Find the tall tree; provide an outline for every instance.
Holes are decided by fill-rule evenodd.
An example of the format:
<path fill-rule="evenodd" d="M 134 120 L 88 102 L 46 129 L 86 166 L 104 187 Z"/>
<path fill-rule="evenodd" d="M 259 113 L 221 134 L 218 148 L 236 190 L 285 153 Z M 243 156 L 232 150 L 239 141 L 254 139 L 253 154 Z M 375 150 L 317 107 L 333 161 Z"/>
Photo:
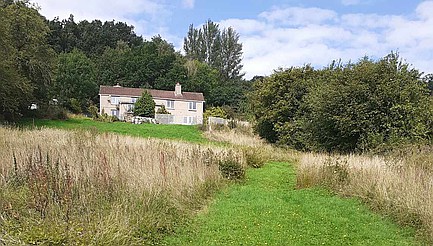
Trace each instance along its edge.
<path fill-rule="evenodd" d="M 89 57 L 101 55 L 107 47 L 116 48 L 117 42 L 122 41 L 130 47 L 140 46 L 143 42 L 142 37 L 136 35 L 133 31 L 134 27 L 122 22 L 109 21 L 103 22 L 99 20 L 94 20 L 90 22 L 86 20 L 81 21 L 77 24 L 74 20 L 74 16 L 71 14 L 69 18 L 60 21 L 58 17 L 48 22 L 51 31 L 48 41 L 58 53 L 63 52 L 69 52 L 76 48 L 82 51 Z"/>
<path fill-rule="evenodd" d="M 220 30 L 219 25 L 209 20 L 199 29 L 195 29 L 193 25 L 190 25 L 188 33 L 184 40 L 184 50 L 188 59 L 195 59 L 205 63 L 216 69 L 220 72 L 222 80 L 225 81 L 233 79 L 239 79 L 244 76 L 239 72 L 242 68 L 242 45 L 239 41 L 239 34 L 232 28 Z"/>
<path fill-rule="evenodd" d="M 102 55 L 96 58 L 96 77 L 98 84 L 109 85 L 114 85 L 118 84 L 124 86 L 131 86 L 132 82 L 131 76 L 133 75 L 135 68 L 129 64 L 132 58 L 132 52 L 130 47 L 124 41 L 118 41 L 116 48 L 107 48 Z"/>
<path fill-rule="evenodd" d="M 94 64 L 84 53 L 76 49 L 69 53 L 63 53 L 59 55 L 55 80 L 55 95 L 61 104 L 66 107 L 72 109 L 71 103 L 75 101 L 79 105 L 74 105 L 82 108 L 87 107 L 91 100 L 95 100 L 98 87 L 95 78 Z"/>
<path fill-rule="evenodd" d="M 51 82 L 51 74 L 54 56 L 54 52 L 46 42 L 47 37 L 49 30 L 43 17 L 26 1 L 20 1 L 8 2 L 2 1 L 0 6 L 1 12 L 0 37 L 2 58 L 0 63 L 2 76 L 0 76 L 2 81 L 0 88 L 0 99 L 3 105 L 1 110 L 4 118 L 12 118 L 26 113 L 28 106 L 32 103 L 38 103 L 40 106 L 48 102 L 49 89 Z"/>
<path fill-rule="evenodd" d="M 193 60 L 195 59 L 203 62 L 204 58 L 201 54 L 200 38 L 201 34 L 198 29 L 194 28 L 193 24 L 190 24 L 188 32 L 187 37 L 184 38 L 184 43 L 183 47 L 185 52 L 188 59 Z"/>
<path fill-rule="evenodd" d="M 0 57 L 3 57 L 0 60 L 0 120 L 6 119 L 7 120 L 12 119 L 21 112 L 21 108 L 25 106 L 31 96 L 32 88 L 30 81 L 21 75 L 15 65 L 13 59 L 16 55 L 16 50 L 12 45 L 10 27 L 7 18 L 7 12 L 4 6 L 0 6 Z"/>
<path fill-rule="evenodd" d="M 244 74 L 240 73 L 243 66 L 241 63 L 242 61 L 242 45 L 239 41 L 239 35 L 233 28 L 229 27 L 228 29 L 223 30 L 221 37 L 221 56 L 219 62 L 222 64 L 219 64 L 220 72 L 224 80 L 234 79 L 238 79 L 242 78 Z"/>

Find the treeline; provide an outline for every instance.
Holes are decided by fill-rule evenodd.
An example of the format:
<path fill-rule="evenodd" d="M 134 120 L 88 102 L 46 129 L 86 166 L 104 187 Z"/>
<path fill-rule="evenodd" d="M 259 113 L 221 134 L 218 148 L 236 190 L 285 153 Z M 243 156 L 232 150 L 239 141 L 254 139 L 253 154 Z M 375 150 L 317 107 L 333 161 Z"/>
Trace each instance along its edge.
<path fill-rule="evenodd" d="M 158 35 L 147 41 L 134 33 L 134 28 L 122 22 L 94 20 L 90 22 L 86 20 L 77 23 L 72 15 L 63 21 L 58 18 L 50 20 L 39 14 L 38 10 L 26 0 L 0 0 L 0 54 L 3 59 L 0 62 L 0 120 L 13 120 L 34 114 L 30 109 L 30 104 L 38 105 L 40 113 L 52 112 L 53 104 L 75 112 L 85 111 L 91 105 L 98 103 L 98 85 L 120 85 L 128 87 L 138 87 L 167 90 L 174 90 L 175 82 L 181 82 L 184 91 L 203 92 L 208 106 L 225 106 L 236 111 L 241 111 L 245 106 L 245 93 L 250 87 L 250 83 L 244 80 L 240 72 L 241 64 L 242 46 L 239 42 L 239 35 L 232 28 L 221 30 L 218 25 L 209 20 L 202 28 L 192 30 L 200 33 L 200 42 L 206 39 L 207 44 L 213 44 L 212 51 L 202 49 L 193 51 L 196 56 L 187 50 L 185 55 L 175 50 L 174 46 Z M 202 59 L 203 54 L 210 54 L 218 60 Z M 213 31 L 207 31 L 210 26 Z"/>
<path fill-rule="evenodd" d="M 392 53 L 379 60 L 375 61 L 365 57 L 354 63 L 333 62 L 328 67 L 321 69 L 315 69 L 308 65 L 276 71 L 273 75 L 256 81 L 254 85 L 254 90 L 250 95 L 253 113 L 256 121 L 255 128 L 259 135 L 271 142 L 287 145 L 302 150 L 350 152 L 354 151 L 377 150 L 384 150 L 390 147 L 403 144 L 429 142 L 433 136 L 433 102 L 431 97 L 433 86 L 433 78 L 431 74 L 425 76 L 420 72 L 401 60 L 398 54 Z"/>

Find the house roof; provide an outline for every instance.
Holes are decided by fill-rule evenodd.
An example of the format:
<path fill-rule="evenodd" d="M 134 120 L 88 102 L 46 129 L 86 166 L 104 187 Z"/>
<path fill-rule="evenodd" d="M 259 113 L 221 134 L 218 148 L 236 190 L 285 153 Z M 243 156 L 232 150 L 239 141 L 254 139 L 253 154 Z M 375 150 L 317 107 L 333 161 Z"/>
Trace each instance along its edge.
<path fill-rule="evenodd" d="M 101 95 L 109 95 L 124 96 L 139 97 L 143 94 L 143 90 L 147 90 L 152 97 L 155 98 L 166 99 L 181 100 L 204 101 L 204 97 L 202 93 L 192 92 L 182 92 L 181 95 L 175 95 L 175 91 L 155 90 L 151 89 L 133 88 L 124 87 L 116 86 L 105 86 L 101 85 L 99 93 Z"/>

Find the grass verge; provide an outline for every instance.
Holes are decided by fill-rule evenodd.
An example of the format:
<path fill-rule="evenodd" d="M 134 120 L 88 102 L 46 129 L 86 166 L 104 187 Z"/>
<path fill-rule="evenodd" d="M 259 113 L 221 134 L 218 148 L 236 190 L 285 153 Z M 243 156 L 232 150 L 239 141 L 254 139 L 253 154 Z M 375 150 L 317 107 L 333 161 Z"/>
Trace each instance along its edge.
<path fill-rule="evenodd" d="M 392 156 L 387 157 L 379 156 L 355 155 L 333 155 L 306 153 L 299 159 L 297 187 L 305 187 L 322 186 L 340 195 L 357 197 L 367 204 L 371 209 L 391 218 L 402 225 L 409 226 L 417 229 L 417 236 L 431 246 L 433 242 L 433 153 L 431 147 L 425 149 L 413 148 L 396 158 Z"/>
<path fill-rule="evenodd" d="M 372 213 L 356 199 L 344 199 L 334 196 L 322 189 L 316 188 L 295 190 L 296 179 L 294 169 L 287 163 L 275 163 L 266 164 L 263 168 L 247 170 L 247 178 L 245 183 L 233 185 L 218 194 L 215 201 L 202 212 L 191 226 L 179 230 L 176 234 L 165 239 L 165 245 L 414 245 L 413 230 L 409 228 L 400 228 L 390 221 Z"/>

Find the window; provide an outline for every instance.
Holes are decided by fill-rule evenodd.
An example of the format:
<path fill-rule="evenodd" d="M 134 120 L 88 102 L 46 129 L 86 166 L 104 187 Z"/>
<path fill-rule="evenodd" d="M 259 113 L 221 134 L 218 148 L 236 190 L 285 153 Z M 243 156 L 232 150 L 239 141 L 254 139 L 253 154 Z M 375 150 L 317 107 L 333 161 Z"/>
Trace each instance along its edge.
<path fill-rule="evenodd" d="M 138 98 L 131 98 L 131 103 L 136 103 L 137 99 Z"/>
<path fill-rule="evenodd" d="M 191 110 L 197 110 L 197 107 L 196 102 L 189 102 L 189 106 L 188 109 Z"/>
<path fill-rule="evenodd" d="M 174 109 L 174 100 L 167 100 L 167 103 L 166 108 L 169 109 Z"/>
<path fill-rule="evenodd" d="M 196 117 L 190 116 L 185 116 L 183 120 L 183 123 L 186 124 L 190 125 L 194 124 L 195 118 Z"/>
<path fill-rule="evenodd" d="M 118 111 L 116 110 L 111 110 L 111 115 L 117 117 L 118 118 L 119 114 L 118 116 Z"/>
<path fill-rule="evenodd" d="M 120 100 L 120 98 L 116 96 L 112 96 L 111 99 L 111 104 L 114 105 L 118 105 Z"/>
<path fill-rule="evenodd" d="M 134 104 L 129 104 L 125 105 L 127 106 L 127 112 L 133 112 L 134 106 Z"/>

